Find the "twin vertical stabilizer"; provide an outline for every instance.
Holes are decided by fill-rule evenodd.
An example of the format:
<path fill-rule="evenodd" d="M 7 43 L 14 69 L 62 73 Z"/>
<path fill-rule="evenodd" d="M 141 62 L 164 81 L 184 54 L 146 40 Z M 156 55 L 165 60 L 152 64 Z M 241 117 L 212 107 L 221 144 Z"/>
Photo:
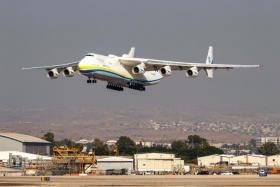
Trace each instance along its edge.
<path fill-rule="evenodd" d="M 206 64 L 212 64 L 213 62 L 213 47 L 211 46 L 209 46 L 208 53 L 206 59 Z M 212 67 L 211 69 L 205 68 L 205 72 L 206 72 L 208 78 L 213 78 L 214 69 Z"/>
<path fill-rule="evenodd" d="M 129 52 L 128 54 L 123 54 L 122 57 L 124 57 L 133 58 L 135 53 L 135 47 L 132 47 Z"/>

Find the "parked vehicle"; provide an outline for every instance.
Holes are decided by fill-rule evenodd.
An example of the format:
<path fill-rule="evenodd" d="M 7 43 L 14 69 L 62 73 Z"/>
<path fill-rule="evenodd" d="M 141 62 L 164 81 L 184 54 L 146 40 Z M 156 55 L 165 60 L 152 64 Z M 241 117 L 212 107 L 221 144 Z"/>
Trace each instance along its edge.
<path fill-rule="evenodd" d="M 262 176 L 267 176 L 267 171 L 263 170 L 260 170 L 259 172 L 259 176 L 264 177 Z"/>
<path fill-rule="evenodd" d="M 144 175 L 154 175 L 154 172 L 150 171 L 146 171 L 145 170 Z"/>
<path fill-rule="evenodd" d="M 227 171 L 223 172 L 222 171 L 220 175 L 235 175 L 231 172 Z"/>
<path fill-rule="evenodd" d="M 231 172 L 235 175 L 239 175 L 240 173 L 237 171 L 233 171 Z"/>
<path fill-rule="evenodd" d="M 270 173 L 273 174 L 280 174 L 280 169 L 274 168 L 273 168 Z"/>
<path fill-rule="evenodd" d="M 198 171 L 196 175 L 209 175 L 209 171 Z"/>

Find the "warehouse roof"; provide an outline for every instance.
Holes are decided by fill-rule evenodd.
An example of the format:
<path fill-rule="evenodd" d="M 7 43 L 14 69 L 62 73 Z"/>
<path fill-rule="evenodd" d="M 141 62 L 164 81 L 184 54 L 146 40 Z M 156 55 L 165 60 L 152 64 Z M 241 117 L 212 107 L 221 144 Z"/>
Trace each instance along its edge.
<path fill-rule="evenodd" d="M 122 157 L 113 156 L 111 157 L 107 157 L 99 159 L 97 159 L 97 162 L 133 162 L 133 159 L 126 158 Z"/>
<path fill-rule="evenodd" d="M 175 154 L 163 153 L 138 153 L 140 154 L 135 154 L 134 157 L 138 159 L 146 159 L 144 160 L 148 159 L 155 160 L 155 159 L 160 160 L 174 160 L 175 158 Z"/>
<path fill-rule="evenodd" d="M 234 155 L 226 154 L 212 154 L 214 155 L 209 155 L 198 157 L 199 158 L 207 158 L 210 157 L 208 158 L 215 157 L 223 157 L 230 158 L 234 157 Z"/>
<path fill-rule="evenodd" d="M 32 136 L 23 134 L 13 133 L 0 133 L 0 137 L 4 137 L 12 139 L 20 142 L 27 143 L 51 143 L 47 141 L 40 138 L 39 138 Z"/>

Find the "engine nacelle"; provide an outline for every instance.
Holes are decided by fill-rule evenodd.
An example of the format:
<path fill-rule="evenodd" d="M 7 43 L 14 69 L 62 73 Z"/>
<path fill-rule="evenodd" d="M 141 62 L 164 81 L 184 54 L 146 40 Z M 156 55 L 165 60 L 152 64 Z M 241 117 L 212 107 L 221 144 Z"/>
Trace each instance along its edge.
<path fill-rule="evenodd" d="M 167 76 L 171 75 L 172 71 L 170 66 L 165 66 L 161 68 L 160 67 L 160 71 L 163 76 Z"/>
<path fill-rule="evenodd" d="M 132 73 L 135 74 L 144 74 L 145 72 L 144 65 L 143 64 L 139 64 L 139 65 L 133 67 L 132 69 Z"/>
<path fill-rule="evenodd" d="M 49 70 L 47 73 L 47 77 L 51 79 L 55 79 L 58 78 L 59 74 L 58 70 L 56 69 L 58 68 L 56 68 Z"/>
<path fill-rule="evenodd" d="M 67 68 L 63 70 L 63 75 L 66 77 L 73 77 L 75 72 L 73 68 L 71 67 L 67 67 Z"/>
<path fill-rule="evenodd" d="M 186 73 L 186 76 L 189 77 L 196 78 L 198 75 L 198 68 L 197 67 L 193 67 L 189 69 L 188 69 Z"/>

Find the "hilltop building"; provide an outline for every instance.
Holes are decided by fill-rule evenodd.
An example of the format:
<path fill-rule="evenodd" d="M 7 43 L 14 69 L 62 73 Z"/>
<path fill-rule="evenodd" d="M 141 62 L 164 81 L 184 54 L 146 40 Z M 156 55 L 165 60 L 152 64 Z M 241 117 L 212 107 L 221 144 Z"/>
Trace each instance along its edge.
<path fill-rule="evenodd" d="M 270 142 L 276 144 L 274 145 L 280 146 L 280 137 L 260 137 L 256 139 L 256 146 L 259 147 L 260 147 L 266 143 Z"/>

